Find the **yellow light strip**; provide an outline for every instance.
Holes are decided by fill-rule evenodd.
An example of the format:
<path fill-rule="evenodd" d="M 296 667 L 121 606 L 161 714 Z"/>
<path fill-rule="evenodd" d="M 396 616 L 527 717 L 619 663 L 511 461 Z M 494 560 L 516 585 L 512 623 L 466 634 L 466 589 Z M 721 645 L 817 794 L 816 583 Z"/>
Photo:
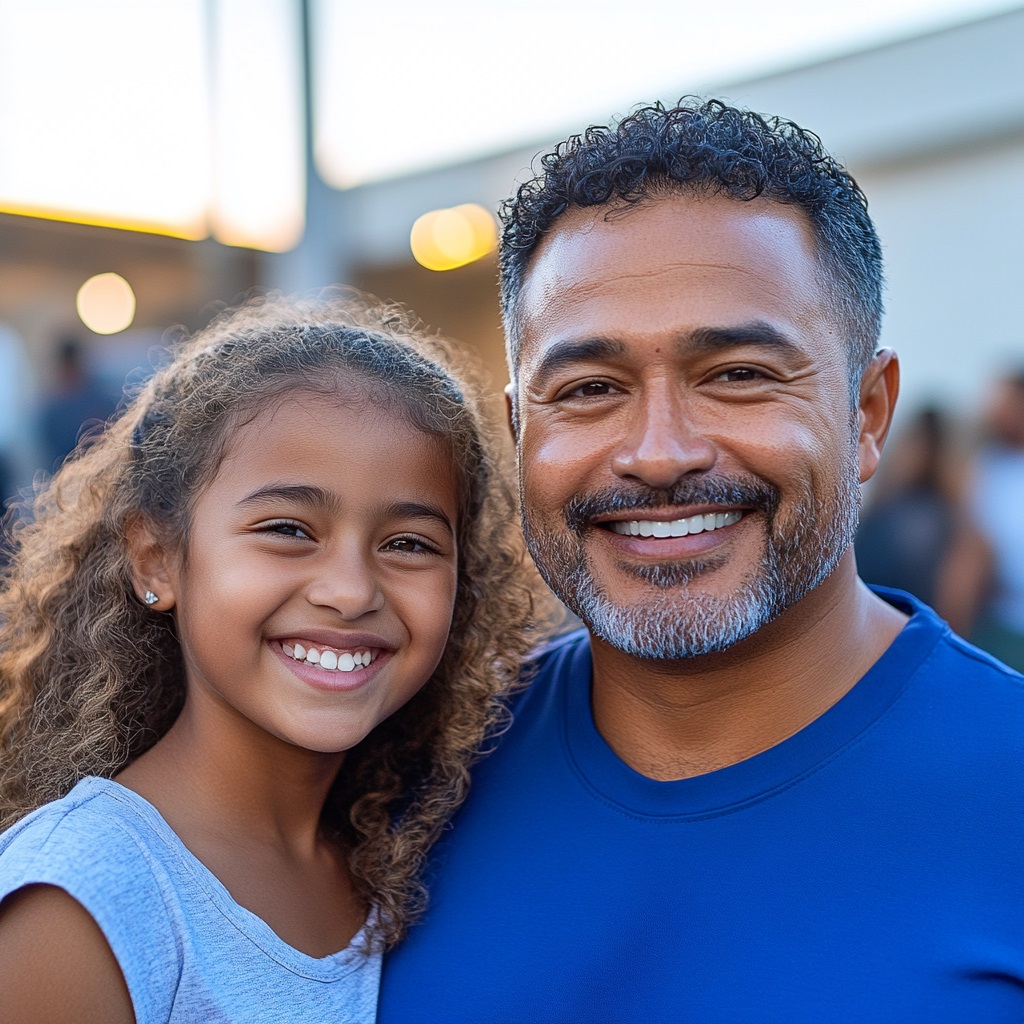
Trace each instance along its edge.
<path fill-rule="evenodd" d="M 209 238 L 209 232 L 205 226 L 189 229 L 155 222 L 89 214 L 40 207 L 26 206 L 7 203 L 0 200 L 0 214 L 39 219 L 158 235 L 194 241 Z"/>

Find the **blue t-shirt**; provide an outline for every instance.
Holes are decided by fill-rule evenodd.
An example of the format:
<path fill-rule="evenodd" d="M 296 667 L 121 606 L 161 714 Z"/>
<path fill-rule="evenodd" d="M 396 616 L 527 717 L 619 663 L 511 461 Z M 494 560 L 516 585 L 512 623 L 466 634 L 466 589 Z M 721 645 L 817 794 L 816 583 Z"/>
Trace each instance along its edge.
<path fill-rule="evenodd" d="M 379 1018 L 383 1024 L 430 1020 L 452 1024 L 664 1024 L 687 1021 L 702 1024 L 1020 1024 L 1024 1019 L 1024 678 L 954 636 L 932 612 L 903 594 L 882 595 L 914 615 L 893 644 L 855 687 L 826 713 L 789 739 L 741 763 L 698 777 L 663 783 L 639 775 L 618 758 L 596 730 L 590 708 L 591 653 L 585 633 L 570 635 L 542 653 L 536 678 L 517 703 L 513 727 L 478 769 L 471 796 L 432 860 L 431 908 L 404 945 L 386 960 Z"/>
<path fill-rule="evenodd" d="M 324 958 L 313 958 L 287 944 L 261 919 L 236 903 L 218 879 L 186 848 L 153 806 L 135 793 L 110 780 L 91 777 L 80 782 L 64 799 L 46 804 L 0 835 L 0 899 L 24 886 L 41 882 L 64 889 L 90 913 L 106 938 L 125 978 L 138 1024 L 374 1024 L 380 968 L 379 954 L 364 955 L 353 946 Z"/>

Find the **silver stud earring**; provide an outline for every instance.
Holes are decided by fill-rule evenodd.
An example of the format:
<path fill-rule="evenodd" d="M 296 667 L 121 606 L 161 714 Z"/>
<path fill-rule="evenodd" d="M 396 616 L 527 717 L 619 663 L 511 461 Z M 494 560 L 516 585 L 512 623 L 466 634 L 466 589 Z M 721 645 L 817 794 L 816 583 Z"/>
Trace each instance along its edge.
<path fill-rule="evenodd" d="M 147 606 L 150 606 L 156 603 L 159 599 L 158 595 L 151 590 L 147 590 L 144 596 L 144 601 Z"/>

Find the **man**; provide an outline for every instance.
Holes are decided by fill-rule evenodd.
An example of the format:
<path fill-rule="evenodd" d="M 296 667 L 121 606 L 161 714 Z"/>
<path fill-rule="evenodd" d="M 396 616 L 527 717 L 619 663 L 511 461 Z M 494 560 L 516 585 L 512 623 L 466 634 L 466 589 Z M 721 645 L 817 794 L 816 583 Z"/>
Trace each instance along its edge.
<path fill-rule="evenodd" d="M 381 1021 L 486 1022 L 991 1022 L 1024 1020 L 1024 691 L 1020 677 L 952 635 L 931 612 L 901 594 L 873 594 L 857 579 L 852 545 L 861 483 L 875 473 L 899 385 L 896 357 L 876 349 L 881 311 L 880 247 L 858 186 L 807 131 L 713 102 L 641 109 L 611 129 L 592 129 L 560 146 L 506 208 L 501 266 L 512 375 L 510 395 L 529 548 L 548 583 L 588 627 L 540 653 L 531 685 L 516 701 L 514 724 L 478 770 L 472 796 L 433 860 L 431 910 L 386 966 Z"/>

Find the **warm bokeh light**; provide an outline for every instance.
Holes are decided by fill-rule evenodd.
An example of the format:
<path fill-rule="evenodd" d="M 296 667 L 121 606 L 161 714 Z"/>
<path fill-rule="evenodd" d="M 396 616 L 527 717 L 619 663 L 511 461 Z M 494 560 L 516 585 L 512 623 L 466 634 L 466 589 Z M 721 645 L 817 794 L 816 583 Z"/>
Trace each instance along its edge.
<path fill-rule="evenodd" d="M 133 321 L 136 308 L 135 294 L 127 281 L 119 275 L 111 272 L 93 276 L 82 285 L 77 294 L 76 309 L 83 323 L 96 334 L 109 335 L 125 330 Z"/>
<path fill-rule="evenodd" d="M 295 246 L 304 232 L 305 170 L 299 4 L 291 0 L 34 0 L 30 3 L 0 2 L 0 213 L 35 216 L 198 239 L 212 235 L 228 244 L 278 251 Z"/>
<path fill-rule="evenodd" d="M 414 257 L 419 264 L 430 270 L 439 271 L 451 270 L 476 261 L 494 250 L 497 244 L 497 228 L 494 216 L 479 204 L 463 204 L 453 208 L 430 211 L 416 220 L 410 233 L 410 246 Z"/>
<path fill-rule="evenodd" d="M 218 0 L 213 7 L 217 58 L 212 71 L 214 90 L 212 99 L 214 175 L 210 221 L 214 236 L 222 243 L 280 252 L 299 244 L 305 227 L 305 137 L 301 112 L 302 96 L 301 42 L 295 0 Z"/>

